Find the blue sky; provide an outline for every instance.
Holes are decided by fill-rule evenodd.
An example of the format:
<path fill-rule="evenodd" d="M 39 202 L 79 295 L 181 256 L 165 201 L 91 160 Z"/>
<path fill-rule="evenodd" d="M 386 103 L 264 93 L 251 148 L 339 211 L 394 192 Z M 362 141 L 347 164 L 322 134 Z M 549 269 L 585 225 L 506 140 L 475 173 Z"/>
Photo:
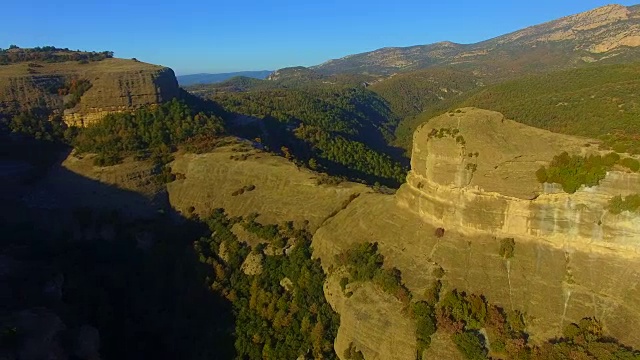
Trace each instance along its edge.
<path fill-rule="evenodd" d="M 11 44 L 27 47 L 46 45 L 92 50 L 113 50 L 117 57 L 131 58 L 172 67 L 179 74 L 249 70 L 272 70 L 288 66 L 318 64 L 330 59 L 389 46 L 407 46 L 447 40 L 462 43 L 477 42 L 525 27 L 605 5 L 611 2 L 593 0 L 483 1 L 462 0 L 456 1 L 352 0 L 297 1 L 215 0 L 178 1 L 158 0 L 70 0 L 62 1 L 40 0 L 9 0 L 3 4 L 2 29 L 0 33 L 0 47 L 6 48 Z M 623 5 L 633 5 L 635 1 L 618 1 Z"/>

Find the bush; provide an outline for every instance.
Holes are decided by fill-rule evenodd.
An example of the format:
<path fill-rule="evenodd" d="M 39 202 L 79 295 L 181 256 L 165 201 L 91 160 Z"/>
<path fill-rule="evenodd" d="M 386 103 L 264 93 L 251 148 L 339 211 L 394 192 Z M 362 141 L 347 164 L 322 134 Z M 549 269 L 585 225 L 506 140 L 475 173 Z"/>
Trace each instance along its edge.
<path fill-rule="evenodd" d="M 437 266 L 432 272 L 432 274 L 436 279 L 440 279 L 445 275 L 445 271 L 441 266 Z"/>
<path fill-rule="evenodd" d="M 431 337 L 436 331 L 436 320 L 434 314 L 434 310 L 432 306 L 426 302 L 422 301 L 413 304 L 412 310 L 412 314 L 416 321 L 417 352 L 417 358 L 422 358 L 422 352 L 430 346 L 431 341 Z"/>
<path fill-rule="evenodd" d="M 634 212 L 640 211 L 640 194 L 633 194 L 624 198 L 619 195 L 613 198 L 609 201 L 607 209 L 614 215 L 620 214 L 625 211 Z"/>
<path fill-rule="evenodd" d="M 441 238 L 443 237 L 445 233 L 445 229 L 440 227 L 435 230 L 435 235 L 437 238 Z"/>
<path fill-rule="evenodd" d="M 409 291 L 402 282 L 401 272 L 397 268 L 387 269 L 383 269 L 384 257 L 378 253 L 378 243 L 362 243 L 336 256 L 336 260 L 337 264 L 346 268 L 349 273 L 352 280 L 357 281 L 371 281 L 378 285 L 381 289 L 408 304 L 411 296 Z"/>
<path fill-rule="evenodd" d="M 634 172 L 638 172 L 640 169 L 640 162 L 637 160 L 633 158 L 626 158 L 620 161 L 620 165 L 621 165 L 629 169 Z"/>
<path fill-rule="evenodd" d="M 591 155 L 587 157 L 575 156 L 570 156 L 566 151 L 553 158 L 548 168 L 541 167 L 536 173 L 536 177 L 539 182 L 547 182 L 560 184 L 565 192 L 570 193 L 574 193 L 583 185 L 590 187 L 598 185 L 601 180 L 605 178 L 607 170 L 609 170 L 616 164 L 620 157 L 617 153 L 610 153 L 604 157 L 597 155 Z"/>
<path fill-rule="evenodd" d="M 349 278 L 345 277 L 342 277 L 340 280 L 340 286 L 343 291 L 345 291 L 347 286 L 349 282 Z"/>
<path fill-rule="evenodd" d="M 352 341 L 347 349 L 346 348 L 344 354 L 344 358 L 348 360 L 365 360 L 365 359 L 361 351 L 357 350 L 357 349 L 353 343 Z"/>
<path fill-rule="evenodd" d="M 503 257 L 504 259 L 508 259 L 513 257 L 515 246 L 515 240 L 512 238 L 506 238 L 501 240 L 500 245 L 499 255 Z"/>
<path fill-rule="evenodd" d="M 475 332 L 466 331 L 462 333 L 456 334 L 453 335 L 453 340 L 457 347 L 459 351 L 463 354 L 466 359 L 473 360 L 479 360 L 487 358 L 487 350 L 484 345 L 481 339 L 481 335 Z"/>

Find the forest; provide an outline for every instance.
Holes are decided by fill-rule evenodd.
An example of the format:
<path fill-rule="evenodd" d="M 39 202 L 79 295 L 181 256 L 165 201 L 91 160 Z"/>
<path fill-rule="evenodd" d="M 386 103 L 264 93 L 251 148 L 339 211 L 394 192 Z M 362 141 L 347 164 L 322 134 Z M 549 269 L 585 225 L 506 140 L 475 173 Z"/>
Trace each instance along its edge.
<path fill-rule="evenodd" d="M 636 96 L 640 91 L 640 63 L 617 65 L 604 65 L 531 76 L 488 87 L 457 106 L 472 106 L 501 112 L 508 118 L 532 126 L 566 134 L 590 137 L 603 140 L 608 147 L 618 152 L 640 153 L 640 123 L 636 120 L 640 114 L 640 104 Z"/>
<path fill-rule="evenodd" d="M 249 138 L 257 138 L 271 150 L 286 149 L 282 153 L 303 164 L 315 163 L 319 165 L 318 169 L 356 181 L 362 181 L 372 184 L 376 182 L 389 186 L 396 187 L 403 182 L 406 175 L 406 160 L 400 156 L 398 151 L 388 146 L 397 120 L 388 108 L 385 101 L 372 92 L 360 87 L 328 86 L 310 89 L 277 89 L 242 92 L 219 92 L 211 96 L 212 100 L 219 104 L 228 112 L 252 121 L 252 125 L 239 129 L 239 134 Z"/>
<path fill-rule="evenodd" d="M 109 114 L 101 122 L 80 130 L 77 135 L 72 141 L 74 148 L 80 153 L 97 153 L 96 164 L 103 166 L 116 164 L 122 161 L 126 156 L 134 156 L 139 159 L 150 158 L 167 158 L 177 147 L 195 139 L 214 138 L 224 133 L 224 121 L 213 113 L 209 115 L 202 112 L 196 112 L 183 102 L 175 99 L 169 102 L 156 107 L 139 109 L 132 113 Z"/>

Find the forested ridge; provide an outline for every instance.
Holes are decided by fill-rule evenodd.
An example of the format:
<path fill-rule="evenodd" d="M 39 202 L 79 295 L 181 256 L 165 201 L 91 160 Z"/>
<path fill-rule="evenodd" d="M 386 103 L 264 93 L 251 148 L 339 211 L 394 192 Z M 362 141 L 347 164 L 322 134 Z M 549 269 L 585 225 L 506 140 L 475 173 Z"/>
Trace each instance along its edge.
<path fill-rule="evenodd" d="M 637 120 L 640 115 L 637 95 L 640 91 L 640 83 L 637 79 L 640 72 L 640 63 L 634 63 L 607 65 L 599 64 L 576 69 L 528 75 L 492 84 L 487 83 L 492 79 L 486 79 L 486 86 L 467 87 L 467 91 L 457 96 L 437 99 L 425 104 L 420 114 L 403 116 L 395 132 L 397 145 L 409 150 L 413 132 L 420 125 L 433 117 L 458 108 L 469 106 L 501 112 L 508 118 L 534 127 L 546 129 L 555 132 L 601 139 L 612 149 L 619 152 L 640 152 L 638 137 L 640 133 L 640 124 Z M 415 77 L 413 81 L 418 82 L 409 89 L 429 89 L 428 80 Z M 395 94 L 391 92 L 392 96 L 377 90 L 393 107 Z M 392 78 L 373 87 L 393 86 Z M 402 75 L 411 79 L 408 73 Z M 408 102 L 402 106 L 412 104 Z"/>
<path fill-rule="evenodd" d="M 362 87 L 326 86 L 325 87 L 301 89 L 277 89 L 241 92 L 223 92 L 214 94 L 211 99 L 220 104 L 227 112 L 253 119 L 250 126 L 245 126 L 245 137 L 257 138 L 271 149 L 280 149 L 284 155 L 306 164 L 318 164 L 319 168 L 335 175 L 344 176 L 353 180 L 363 180 L 370 183 L 379 182 L 386 185 L 397 186 L 404 181 L 406 170 L 396 152 L 386 144 L 392 139 L 397 119 L 389 109 L 385 101 L 374 93 Z"/>

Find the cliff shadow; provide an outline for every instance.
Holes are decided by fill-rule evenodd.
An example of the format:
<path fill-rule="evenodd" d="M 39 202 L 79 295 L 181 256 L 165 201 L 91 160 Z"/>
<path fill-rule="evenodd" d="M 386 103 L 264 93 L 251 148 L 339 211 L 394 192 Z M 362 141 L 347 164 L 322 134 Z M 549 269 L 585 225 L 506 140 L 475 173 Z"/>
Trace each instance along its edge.
<path fill-rule="evenodd" d="M 191 359 L 234 358 L 233 319 L 230 303 L 207 288 L 206 280 L 212 269 L 197 259 L 191 244 L 201 236 L 208 236 L 208 229 L 197 220 L 187 218 L 170 208 L 165 191 L 151 197 L 105 184 L 70 171 L 61 165 L 70 149 L 55 148 L 56 153 L 44 162 L 33 161 L 11 151 L 23 151 L 27 142 L 34 154 L 54 150 L 50 146 L 39 141 L 21 139 L 15 148 L 5 147 L 0 160 L 6 166 L 0 175 L 5 185 L 0 193 L 0 224 L 3 234 L 0 238 L 0 352 L 19 358 L 32 354 L 38 358 L 90 358 L 97 353 L 104 359 L 176 358 Z"/>

